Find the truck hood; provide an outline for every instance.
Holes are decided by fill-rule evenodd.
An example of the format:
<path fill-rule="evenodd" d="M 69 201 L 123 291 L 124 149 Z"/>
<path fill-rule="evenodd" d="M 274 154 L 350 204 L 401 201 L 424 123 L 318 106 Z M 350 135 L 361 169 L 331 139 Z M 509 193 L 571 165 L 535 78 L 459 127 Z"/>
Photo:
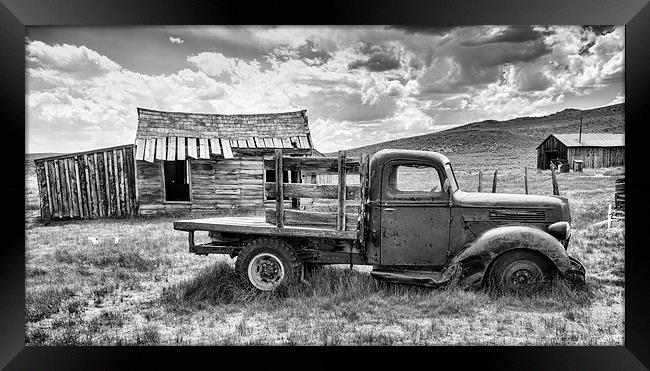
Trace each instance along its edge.
<path fill-rule="evenodd" d="M 565 197 L 555 196 L 530 195 L 518 194 L 492 193 L 466 192 L 459 190 L 454 193 L 454 199 L 456 204 L 462 207 L 493 207 L 497 208 L 501 207 L 514 208 L 540 208 L 561 209 L 566 207 L 568 211 L 568 201 Z"/>

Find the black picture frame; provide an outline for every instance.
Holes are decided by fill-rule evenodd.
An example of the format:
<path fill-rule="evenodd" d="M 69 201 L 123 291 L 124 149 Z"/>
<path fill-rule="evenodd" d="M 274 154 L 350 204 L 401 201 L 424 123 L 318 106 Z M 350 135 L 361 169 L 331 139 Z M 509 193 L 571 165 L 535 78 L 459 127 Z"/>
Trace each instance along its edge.
<path fill-rule="evenodd" d="M 233 361 L 236 368 L 272 363 L 271 368 L 296 368 L 369 367 L 394 364 L 409 367 L 421 364 L 442 367 L 443 361 L 450 362 L 451 367 L 464 366 L 505 369 L 644 369 L 650 366 L 650 347 L 647 338 L 650 333 L 649 283 L 647 266 L 650 262 L 642 231 L 648 219 L 644 192 L 650 185 L 644 178 L 644 141 L 648 129 L 650 80 L 647 73 L 650 50 L 646 45 L 650 29 L 650 7 L 645 0 L 622 1 L 610 0 L 553 0 L 526 2 L 514 0 L 481 2 L 466 0 L 431 2 L 400 1 L 396 2 L 380 1 L 285 3 L 269 2 L 257 4 L 241 1 L 210 1 L 152 0 L 135 2 L 126 0 L 0 0 L 0 83 L 5 164 L 2 184 L 5 239 L 0 252 L 0 366 L 17 370 L 42 369 L 100 369 L 153 367 L 180 365 L 189 368 L 206 362 L 211 367 L 226 367 L 226 362 Z M 18 233 L 24 200 L 12 195 L 24 192 L 24 161 L 11 157 L 25 148 L 25 27 L 40 25 L 98 26 L 119 25 L 165 25 L 170 24 L 370 24 L 415 25 L 419 27 L 490 24 L 603 24 L 626 25 L 625 86 L 626 143 L 627 193 L 628 201 L 625 240 L 625 322 L 624 347 L 474 347 L 360 348 L 280 347 L 261 348 L 181 347 L 25 347 L 24 299 L 25 293 L 25 276 L 24 237 Z"/>

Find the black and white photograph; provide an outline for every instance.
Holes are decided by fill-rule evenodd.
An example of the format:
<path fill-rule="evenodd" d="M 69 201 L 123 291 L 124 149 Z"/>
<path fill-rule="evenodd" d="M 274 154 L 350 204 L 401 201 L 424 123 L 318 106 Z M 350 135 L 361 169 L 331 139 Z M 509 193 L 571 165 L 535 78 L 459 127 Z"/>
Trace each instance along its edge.
<path fill-rule="evenodd" d="M 204 345 L 378 346 L 427 345 L 623 346 L 625 342 L 625 73 L 626 25 L 536 25 L 465 25 L 438 27 L 395 25 L 292 25 L 28 26 L 25 30 L 25 346 Z"/>

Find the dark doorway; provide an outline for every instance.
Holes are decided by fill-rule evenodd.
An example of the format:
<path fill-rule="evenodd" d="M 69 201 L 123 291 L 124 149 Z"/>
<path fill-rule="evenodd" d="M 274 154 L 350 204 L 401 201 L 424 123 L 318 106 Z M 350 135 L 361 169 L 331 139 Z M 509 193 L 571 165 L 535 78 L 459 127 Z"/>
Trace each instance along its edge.
<path fill-rule="evenodd" d="M 189 182 L 187 168 L 187 161 L 179 160 L 181 161 L 164 161 L 164 171 L 165 183 L 166 201 L 190 201 Z"/>
<path fill-rule="evenodd" d="M 550 163 L 552 162 L 556 163 L 559 157 L 559 151 L 545 151 L 546 160 L 544 164 L 543 170 L 551 169 L 550 168 Z"/>

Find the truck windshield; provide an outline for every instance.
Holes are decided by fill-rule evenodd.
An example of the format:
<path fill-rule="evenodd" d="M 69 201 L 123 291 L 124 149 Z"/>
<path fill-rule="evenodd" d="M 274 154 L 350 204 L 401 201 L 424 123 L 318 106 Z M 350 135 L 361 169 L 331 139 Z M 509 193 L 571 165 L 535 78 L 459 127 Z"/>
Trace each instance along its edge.
<path fill-rule="evenodd" d="M 450 163 L 446 163 L 445 166 L 445 170 L 447 174 L 452 192 L 458 190 L 459 188 L 458 184 L 457 183 L 456 178 Z"/>

